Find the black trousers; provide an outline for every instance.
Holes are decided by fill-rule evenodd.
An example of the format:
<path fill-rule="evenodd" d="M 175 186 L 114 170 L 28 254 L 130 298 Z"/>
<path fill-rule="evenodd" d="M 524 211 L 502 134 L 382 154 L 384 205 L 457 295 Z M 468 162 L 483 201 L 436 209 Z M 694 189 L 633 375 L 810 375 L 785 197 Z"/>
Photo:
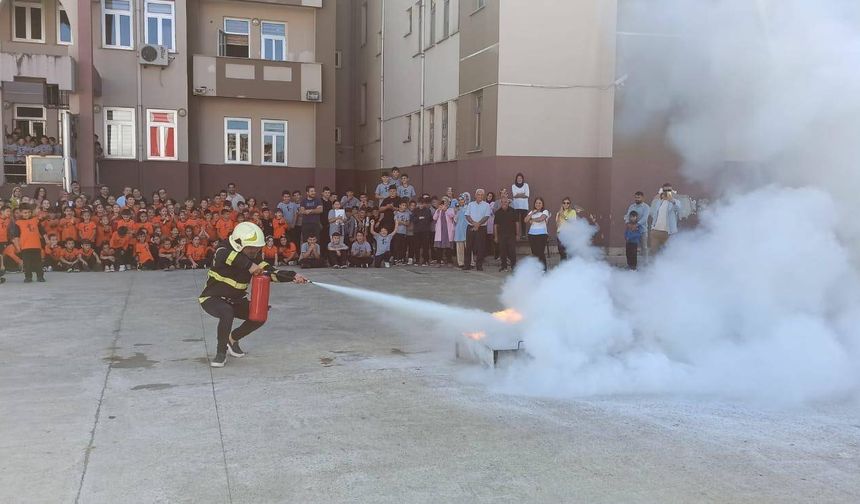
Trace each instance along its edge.
<path fill-rule="evenodd" d="M 309 235 L 314 234 L 319 240 L 317 241 L 321 242 L 320 235 L 322 228 L 320 224 L 316 223 L 303 223 L 303 226 L 301 228 L 301 241 L 302 243 L 306 242 Z"/>
<path fill-rule="evenodd" d="M 406 262 L 407 242 L 407 236 L 404 234 L 395 234 L 392 239 L 391 246 L 392 252 L 395 260 L 401 262 Z"/>
<path fill-rule="evenodd" d="M 339 256 L 336 251 L 328 251 L 328 257 L 329 265 L 334 266 L 342 266 L 346 265 L 348 257 L 348 252 L 344 249 Z"/>
<path fill-rule="evenodd" d="M 558 239 L 558 249 L 560 260 L 561 261 L 567 260 L 568 258 L 567 250 L 562 243 L 560 239 Z"/>
<path fill-rule="evenodd" d="M 130 248 L 125 249 L 116 249 L 115 254 L 116 266 L 131 266 L 134 262 L 134 256 Z"/>
<path fill-rule="evenodd" d="M 465 249 L 465 268 L 470 268 L 472 263 L 472 256 L 475 255 L 475 266 L 482 269 L 484 259 L 486 255 L 486 251 L 487 228 L 482 225 L 477 231 L 470 227 L 468 228 L 467 233 Z"/>
<path fill-rule="evenodd" d="M 358 266 L 369 265 L 373 262 L 373 258 L 369 256 L 365 257 L 358 257 L 350 256 L 348 260 L 349 264 L 354 266 Z"/>
<path fill-rule="evenodd" d="M 381 268 L 384 262 L 389 262 L 391 259 L 391 251 L 384 253 L 380 255 L 375 255 L 373 264 L 375 268 Z"/>
<path fill-rule="evenodd" d="M 538 258 L 546 271 L 547 267 L 546 250 L 548 235 L 544 234 L 536 235 L 529 234 L 528 239 L 532 255 Z"/>
<path fill-rule="evenodd" d="M 638 253 L 639 243 L 632 243 L 628 242 L 626 245 L 626 255 L 628 268 L 632 270 L 636 270 L 638 265 Z"/>
<path fill-rule="evenodd" d="M 23 264 L 23 271 L 25 276 L 25 280 L 32 280 L 33 274 L 35 272 L 38 279 L 43 279 L 44 275 L 42 267 L 41 250 L 39 249 L 23 249 L 20 254 Z"/>
<path fill-rule="evenodd" d="M 509 235 L 502 233 L 498 234 L 498 250 L 502 268 L 507 268 L 509 263 L 512 270 L 516 265 L 517 260 L 516 251 L 516 242 L 517 238 L 514 233 Z"/>
<path fill-rule="evenodd" d="M 433 235 L 431 231 L 424 231 L 420 232 L 416 232 L 414 238 L 414 248 L 413 259 L 416 264 L 421 263 L 428 264 L 431 259 L 431 250 Z"/>
<path fill-rule="evenodd" d="M 263 323 L 248 320 L 249 304 L 248 299 L 232 300 L 229 302 L 223 298 L 217 297 L 210 297 L 201 304 L 204 311 L 215 318 L 219 319 L 217 331 L 217 353 L 226 353 L 228 341 L 232 331 L 232 336 L 235 341 L 237 341 L 254 331 L 263 325 Z M 245 321 L 233 331 L 232 328 L 235 317 Z"/>

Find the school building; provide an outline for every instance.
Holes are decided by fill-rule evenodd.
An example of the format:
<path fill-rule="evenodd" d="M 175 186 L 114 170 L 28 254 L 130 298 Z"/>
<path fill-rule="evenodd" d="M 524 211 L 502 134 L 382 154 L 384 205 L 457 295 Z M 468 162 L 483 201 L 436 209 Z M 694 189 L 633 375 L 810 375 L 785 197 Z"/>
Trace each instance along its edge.
<path fill-rule="evenodd" d="M 285 188 L 296 189 L 310 183 L 360 191 L 375 187 L 380 170 L 400 166 L 418 190 L 439 193 L 450 185 L 459 190 L 508 188 L 517 172 L 524 173 L 534 196 L 543 195 L 552 211 L 566 195 L 595 214 L 605 235 L 619 235 L 615 213 L 622 211 L 633 190 L 654 191 L 663 180 L 677 180 L 678 160 L 666 142 L 665 125 L 658 121 L 645 133 L 625 129 L 625 88 L 638 85 L 635 64 L 674 40 L 650 26 L 635 26 L 634 17 L 624 15 L 634 0 L 99 0 L 5 0 L 0 5 L 0 119 L 5 129 L 60 137 L 59 112 L 67 109 L 72 115 L 71 149 L 77 177 L 86 189 L 100 183 L 138 186 L 146 193 L 163 186 L 176 195 L 210 194 L 231 181 L 239 182 L 242 193 L 273 199 Z M 4 164 L 5 188 L 20 179 L 21 166 Z"/>

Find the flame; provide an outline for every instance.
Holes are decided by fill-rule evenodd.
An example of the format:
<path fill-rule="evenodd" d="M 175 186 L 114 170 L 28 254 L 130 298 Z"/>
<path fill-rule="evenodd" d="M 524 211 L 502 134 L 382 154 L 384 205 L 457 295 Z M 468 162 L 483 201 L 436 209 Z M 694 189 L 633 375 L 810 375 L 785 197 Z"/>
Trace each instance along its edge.
<path fill-rule="evenodd" d="M 493 313 L 493 317 L 501 321 L 512 324 L 517 323 L 523 320 L 523 315 L 517 311 L 512 308 L 509 308 L 504 310 Z"/>
<path fill-rule="evenodd" d="M 486 333 L 480 331 L 478 332 L 468 332 L 464 333 L 464 336 L 476 341 L 483 339 L 486 337 Z"/>

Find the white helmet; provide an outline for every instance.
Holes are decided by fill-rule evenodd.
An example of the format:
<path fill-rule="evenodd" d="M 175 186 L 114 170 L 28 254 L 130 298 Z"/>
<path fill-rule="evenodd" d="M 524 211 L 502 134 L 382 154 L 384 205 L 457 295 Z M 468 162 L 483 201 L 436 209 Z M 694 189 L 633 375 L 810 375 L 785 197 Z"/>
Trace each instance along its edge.
<path fill-rule="evenodd" d="M 262 247 L 265 245 L 265 238 L 263 232 L 260 227 L 253 223 L 249 222 L 243 222 L 236 225 L 229 238 L 230 245 L 237 253 L 247 246 Z"/>

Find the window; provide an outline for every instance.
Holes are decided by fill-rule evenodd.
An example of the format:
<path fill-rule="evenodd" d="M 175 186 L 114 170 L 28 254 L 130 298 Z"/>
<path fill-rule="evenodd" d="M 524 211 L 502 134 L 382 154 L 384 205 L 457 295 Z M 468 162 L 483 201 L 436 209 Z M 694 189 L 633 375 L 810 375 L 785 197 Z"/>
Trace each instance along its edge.
<path fill-rule="evenodd" d="M 287 146 L 288 122 L 279 120 L 261 120 L 262 140 L 262 165 L 287 165 Z"/>
<path fill-rule="evenodd" d="M 434 45 L 436 40 L 436 0 L 430 0 L 430 17 L 429 36 L 429 40 L 428 47 Z"/>
<path fill-rule="evenodd" d="M 432 107 L 428 109 L 429 123 L 428 161 L 430 162 L 434 162 L 435 146 L 435 107 Z"/>
<path fill-rule="evenodd" d="M 367 83 L 362 83 L 360 89 L 360 124 L 364 126 L 367 122 Z"/>
<path fill-rule="evenodd" d="M 447 38 L 450 34 L 450 25 L 451 9 L 450 0 L 444 0 L 443 5 L 443 38 Z"/>
<path fill-rule="evenodd" d="M 103 36 L 103 47 L 110 48 L 133 49 L 131 0 L 103 0 L 102 8 L 103 12 L 103 28 L 102 32 Z"/>
<path fill-rule="evenodd" d="M 474 150 L 477 150 L 481 148 L 482 125 L 482 117 L 483 95 L 483 91 L 474 92 Z"/>
<path fill-rule="evenodd" d="M 173 160 L 177 159 L 176 112 L 171 110 L 157 110 L 149 109 L 147 112 L 147 126 L 148 132 L 147 143 L 148 159 L 160 159 Z"/>
<path fill-rule="evenodd" d="M 105 108 L 105 137 L 106 145 L 105 156 L 109 158 L 135 158 L 135 129 L 134 108 Z"/>
<path fill-rule="evenodd" d="M 335 144 L 339 145 L 342 144 L 342 128 L 340 127 L 336 127 L 335 130 Z"/>
<path fill-rule="evenodd" d="M 15 105 L 14 118 L 15 127 L 20 129 L 23 134 L 34 136 L 40 136 L 45 133 L 46 119 L 46 112 L 45 108 L 39 105 Z"/>
<path fill-rule="evenodd" d="M 343 55 L 342 51 L 335 51 L 335 68 L 342 68 L 342 61 Z"/>
<path fill-rule="evenodd" d="M 147 0 L 145 8 L 146 10 L 146 30 L 145 39 L 147 44 L 166 46 L 171 51 L 175 50 L 174 15 L 174 2 L 162 0 Z"/>
<path fill-rule="evenodd" d="M 360 44 L 362 47 L 366 45 L 367 41 L 368 29 L 368 7 L 367 2 L 363 2 L 361 6 L 360 15 Z"/>
<path fill-rule="evenodd" d="M 67 12 L 58 3 L 57 22 L 57 43 L 63 45 L 68 45 L 72 44 L 72 31 L 70 21 Z"/>
<path fill-rule="evenodd" d="M 250 58 L 249 38 L 250 32 L 250 20 L 242 19 L 225 18 L 224 22 L 223 39 L 223 44 L 220 56 Z"/>
<path fill-rule="evenodd" d="M 251 164 L 249 144 L 250 134 L 250 119 L 240 118 L 225 118 L 225 163 L 230 164 Z"/>
<path fill-rule="evenodd" d="M 476 10 L 478 10 L 485 7 L 486 5 L 486 0 L 476 0 Z"/>
<path fill-rule="evenodd" d="M 261 46 L 263 59 L 275 61 L 285 61 L 287 50 L 286 25 L 285 23 L 264 22 L 261 23 Z"/>
<path fill-rule="evenodd" d="M 410 114 L 405 117 L 406 121 L 406 135 L 404 140 L 403 141 L 404 143 L 411 142 L 412 140 L 412 115 Z"/>
<path fill-rule="evenodd" d="M 407 21 L 407 30 L 404 36 L 407 36 L 411 34 L 413 29 L 413 9 L 414 8 L 410 7 L 406 9 Z"/>
<path fill-rule="evenodd" d="M 44 43 L 44 17 L 41 2 L 37 2 L 15 1 L 13 5 L 14 11 L 14 27 L 13 40 L 18 41 Z"/>
<path fill-rule="evenodd" d="M 441 104 L 441 144 L 440 161 L 448 161 L 448 119 L 449 121 L 448 112 L 448 103 Z"/>

